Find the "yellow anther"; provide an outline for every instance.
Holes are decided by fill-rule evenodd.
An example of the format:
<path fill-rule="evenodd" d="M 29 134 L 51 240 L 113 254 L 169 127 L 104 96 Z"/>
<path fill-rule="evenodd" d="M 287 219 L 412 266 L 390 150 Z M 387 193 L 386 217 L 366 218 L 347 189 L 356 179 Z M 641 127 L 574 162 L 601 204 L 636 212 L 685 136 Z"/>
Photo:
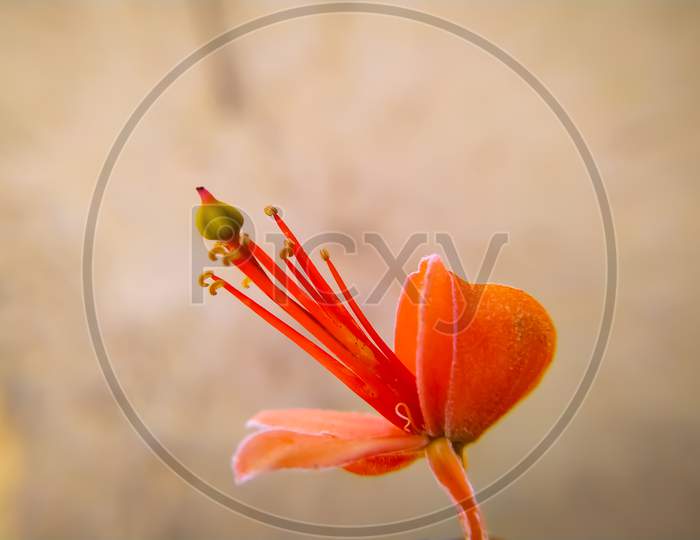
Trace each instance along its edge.
<path fill-rule="evenodd" d="M 209 292 L 212 296 L 217 295 L 217 290 L 225 285 L 224 281 L 220 280 L 217 280 L 212 283 L 209 287 Z"/>
<path fill-rule="evenodd" d="M 402 430 L 410 433 L 411 431 L 410 427 L 414 424 L 412 419 L 410 410 L 407 404 L 403 402 L 398 402 L 395 408 L 395 412 L 398 417 L 406 421 L 406 423 Z M 400 412 L 402 407 L 405 411 L 405 413 Z"/>
<path fill-rule="evenodd" d="M 330 258 L 330 255 L 327 249 L 324 248 L 320 250 L 320 255 L 323 260 L 326 261 Z"/>
<path fill-rule="evenodd" d="M 295 243 L 289 239 L 285 239 L 284 246 L 280 252 L 280 258 L 285 259 L 294 256 Z"/>
<path fill-rule="evenodd" d="M 207 271 L 203 273 L 198 277 L 198 282 L 199 286 L 203 287 L 207 287 L 210 285 L 205 281 L 208 279 L 213 277 L 214 276 L 213 272 L 209 271 Z"/>
<path fill-rule="evenodd" d="M 248 276 L 244 277 L 241 283 L 242 287 L 247 289 L 248 288 L 249 288 L 252 281 Z"/>
<path fill-rule="evenodd" d="M 265 214 L 271 217 L 277 214 L 278 213 L 278 209 L 276 207 L 272 206 L 266 206 L 264 209 Z"/>
<path fill-rule="evenodd" d="M 225 255 L 227 254 L 227 250 L 221 245 L 216 245 L 215 247 L 211 249 L 208 253 L 209 258 L 212 262 L 217 260 L 217 255 Z"/>

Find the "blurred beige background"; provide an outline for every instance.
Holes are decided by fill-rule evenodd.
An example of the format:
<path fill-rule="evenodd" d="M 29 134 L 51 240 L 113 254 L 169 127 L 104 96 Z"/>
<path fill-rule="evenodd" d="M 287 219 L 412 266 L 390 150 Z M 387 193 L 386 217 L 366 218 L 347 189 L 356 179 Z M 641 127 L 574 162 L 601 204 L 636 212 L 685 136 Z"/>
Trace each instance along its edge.
<path fill-rule="evenodd" d="M 558 357 L 537 392 L 483 438 L 470 452 L 473 481 L 482 488 L 507 471 L 546 433 L 570 399 L 590 357 L 602 310 L 604 261 L 601 224 L 590 184 L 573 146 L 551 112 L 517 76 L 482 51 L 440 31 L 407 21 L 371 15 L 328 15 L 287 22 L 247 35 L 204 60 L 175 83 L 148 113 L 125 147 L 107 190 L 99 222 L 95 263 L 96 295 L 105 342 L 124 389 L 151 430 L 184 463 L 209 483 L 249 504 L 290 518 L 333 524 L 368 524 L 410 517 L 445 507 L 446 499 L 422 463 L 386 478 L 364 479 L 339 472 L 275 474 L 239 488 L 233 485 L 228 462 L 250 416 L 264 407 L 363 408 L 363 404 L 313 362 L 230 299 L 220 296 L 193 303 L 190 222 L 195 186 L 201 183 L 253 216 L 258 237 L 273 230 L 260 209 L 268 203 L 280 205 L 300 236 L 339 230 L 358 240 L 358 254 L 335 256 L 345 275 L 366 297 L 386 270 L 380 256 L 361 241 L 364 232 L 379 232 L 396 253 L 412 232 L 450 232 L 469 278 L 475 276 L 492 234 L 503 230 L 511 236 L 494 269 L 493 279 L 527 289 L 549 309 L 560 331 Z M 289 2 L 5 2 L 0 5 L 0 183 L 4 282 L 0 286 L 0 538 L 295 538 L 228 512 L 194 491 L 157 460 L 131 429 L 113 401 L 91 349 L 83 313 L 80 276 L 81 247 L 88 205 L 103 160 L 128 115 L 159 79 L 182 58 L 215 35 L 252 18 L 296 4 Z M 614 329 L 603 367 L 585 404 L 561 439 L 523 478 L 483 506 L 490 529 L 503 538 L 696 538 L 700 536 L 698 451 L 698 250 L 698 125 L 700 5 L 692 2 L 576 3 L 397 2 L 459 22 L 508 51 L 545 83 L 577 123 L 598 163 L 611 201 L 619 243 L 620 284 Z M 385 337 L 391 336 L 398 285 L 394 283 L 380 303 L 366 309 Z M 455 519 L 402 538 L 455 538 L 459 528 Z M 420 257 L 441 248 L 432 241 L 415 252 L 405 270 L 412 271 Z"/>

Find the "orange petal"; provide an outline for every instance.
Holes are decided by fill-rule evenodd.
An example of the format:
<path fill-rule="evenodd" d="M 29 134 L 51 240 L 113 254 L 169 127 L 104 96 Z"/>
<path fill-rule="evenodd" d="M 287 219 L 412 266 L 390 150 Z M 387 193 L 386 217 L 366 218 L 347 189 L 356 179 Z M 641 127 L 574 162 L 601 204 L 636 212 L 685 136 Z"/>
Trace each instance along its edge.
<path fill-rule="evenodd" d="M 445 433 L 449 439 L 467 442 L 477 438 L 536 386 L 553 357 L 556 340 L 556 333 L 552 322 L 544 308 L 533 298 L 523 291 L 502 285 L 471 285 L 459 279 L 466 310 L 463 316 L 465 329 L 458 334 L 456 360 L 453 366 L 446 415 Z"/>
<path fill-rule="evenodd" d="M 447 492 L 458 509 L 460 520 L 465 533 L 465 538 L 469 540 L 488 540 L 488 536 L 483 523 L 478 505 L 474 495 L 473 489 L 469 482 L 464 468 L 459 457 L 455 452 L 450 442 L 443 437 L 432 442 L 426 449 L 426 456 L 431 469 L 437 480 Z"/>
<path fill-rule="evenodd" d="M 418 339 L 418 308 L 420 304 L 427 260 L 422 259 L 419 271 L 409 275 L 403 287 L 397 310 L 394 342 L 396 355 L 415 375 L 416 371 L 416 351 Z"/>
<path fill-rule="evenodd" d="M 334 467 L 342 467 L 371 456 L 395 452 L 416 450 L 425 446 L 427 441 L 423 436 L 407 435 L 400 437 L 391 437 L 348 439 L 340 438 L 329 435 L 312 435 L 285 430 L 274 429 L 255 433 L 247 437 L 239 446 L 233 458 L 233 469 L 236 482 L 242 483 L 262 473 L 283 469 L 320 469 Z"/>
<path fill-rule="evenodd" d="M 399 304 L 395 340 L 397 353 L 407 365 L 415 361 L 418 391 L 427 431 L 433 436 L 445 435 L 452 440 L 471 442 L 477 438 L 535 386 L 553 357 L 556 339 L 556 333 L 550 318 L 542 306 L 525 292 L 502 285 L 488 284 L 470 285 L 447 270 L 437 255 L 422 259 L 419 271 L 409 277 Z"/>
<path fill-rule="evenodd" d="M 265 410 L 260 412 L 248 421 L 247 426 L 258 428 L 277 428 L 298 433 L 313 435 L 331 435 L 335 437 L 347 439 L 386 437 L 406 437 L 406 433 L 381 416 L 369 413 L 353 412 L 313 409 L 286 409 L 284 410 Z"/>
<path fill-rule="evenodd" d="M 423 455 L 423 451 L 411 451 L 409 452 L 401 452 L 367 457 L 352 463 L 343 467 L 346 471 L 363 476 L 376 476 L 399 470 L 411 464 L 417 459 Z"/>
<path fill-rule="evenodd" d="M 456 349 L 456 335 L 451 326 L 456 323 L 456 314 L 461 313 L 463 301 L 455 276 L 447 270 L 438 255 L 422 259 L 418 273 L 411 276 L 406 284 L 398 307 L 395 342 L 397 353 L 408 365 L 414 358 L 419 398 L 427 430 L 432 436 L 441 436 L 444 430 L 445 413 L 451 370 Z"/>

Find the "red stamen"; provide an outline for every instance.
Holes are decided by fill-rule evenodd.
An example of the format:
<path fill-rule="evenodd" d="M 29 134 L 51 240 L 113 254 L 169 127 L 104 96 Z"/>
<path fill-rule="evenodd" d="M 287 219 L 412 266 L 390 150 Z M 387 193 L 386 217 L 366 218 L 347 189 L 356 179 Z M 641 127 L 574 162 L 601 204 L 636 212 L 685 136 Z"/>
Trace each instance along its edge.
<path fill-rule="evenodd" d="M 370 404 L 382 414 L 386 415 L 386 407 L 377 400 L 377 394 L 354 373 L 316 344 L 246 295 L 218 276 L 212 273 L 212 279 L 222 283 L 222 287 L 239 300 L 264 320 L 291 340 L 320 363 L 354 392 Z"/>
<path fill-rule="evenodd" d="M 336 320 L 332 318 L 307 294 L 293 281 L 289 277 L 283 269 L 273 261 L 271 257 L 252 241 L 248 243 L 252 254 L 272 276 L 298 300 L 331 334 L 351 352 L 355 354 L 365 362 L 369 363 L 373 370 L 376 371 L 377 360 L 370 349 L 350 331 Z"/>
<path fill-rule="evenodd" d="M 324 250 L 322 253 L 322 257 L 325 261 L 333 277 L 352 311 L 364 329 L 380 349 L 387 359 L 386 372 L 397 378 L 406 395 L 410 396 L 417 395 L 415 377 L 386 343 L 375 329 L 358 304 L 348 289 L 346 284 L 332 261 L 328 252 Z M 421 426 L 423 420 L 420 407 L 417 400 L 407 405 L 410 411 L 415 413 L 415 417 Z"/>
<path fill-rule="evenodd" d="M 270 256 L 250 239 L 248 245 L 253 256 L 285 287 L 289 290 L 292 294 L 316 319 L 326 329 L 352 353 L 370 361 L 373 375 L 377 374 L 387 387 L 392 388 L 400 398 L 405 400 L 410 411 L 415 411 L 415 416 L 419 421 L 417 428 L 422 424 L 422 417 L 417 399 L 416 381 L 413 375 L 388 347 L 376 331 L 347 290 L 335 267 L 333 267 L 334 274 L 349 301 L 353 311 L 374 342 L 383 344 L 386 352 L 380 350 L 362 331 L 348 313 L 351 324 L 350 333 L 347 326 L 328 316 L 325 311 L 319 311 L 320 306 L 294 283 L 279 265 L 274 262 Z M 358 369 L 355 362 L 351 368 Z"/>
<path fill-rule="evenodd" d="M 318 292 L 311 284 L 306 278 L 302 272 L 294 263 L 290 257 L 284 257 L 285 264 L 301 285 L 314 299 L 318 303 L 323 303 L 323 300 Z"/>
<path fill-rule="evenodd" d="M 351 314 L 313 263 L 296 237 L 274 209 L 268 207 L 265 212 L 274 217 L 288 244 L 283 258 L 294 279 L 266 253 L 246 236 L 236 237 L 214 249 L 209 256 L 224 255 L 225 264 L 234 263 L 263 293 L 280 307 L 326 348 L 328 352 L 220 278 L 211 288 L 224 287 L 264 319 L 291 339 L 325 366 L 397 427 L 416 432 L 422 428 L 422 417 L 418 401 L 415 377 L 399 360 L 374 329 L 346 288 L 336 269 L 329 263 L 333 275 L 357 320 Z M 205 188 L 197 188 L 203 202 L 217 201 Z M 296 256 L 301 269 L 288 259 L 290 255 Z M 398 411 L 404 405 L 406 414 Z"/>
<path fill-rule="evenodd" d="M 330 305 L 339 305 L 341 304 L 329 285 L 310 259 L 307 253 L 301 244 L 281 217 L 276 209 L 272 207 L 268 207 L 265 212 L 274 218 L 281 231 L 290 242 L 292 251 L 299 261 L 303 269 L 309 277 L 311 282 L 316 288 L 324 300 Z"/>
<path fill-rule="evenodd" d="M 371 388 L 376 392 L 384 410 L 386 418 L 400 427 L 404 424 L 392 408 L 399 401 L 407 399 L 397 393 L 396 389 L 381 378 L 376 370 L 376 362 L 371 366 L 356 355 L 350 352 L 315 318 L 300 305 L 272 282 L 252 254 L 252 252 L 232 261 L 265 294 L 332 352 L 345 366 L 351 370 Z"/>
<path fill-rule="evenodd" d="M 279 265 L 276 264 L 271 257 L 254 242 L 250 239 L 247 244 L 251 254 L 281 285 L 291 293 L 294 298 L 302 304 L 306 310 L 318 320 L 324 320 L 324 315 L 317 303 L 312 300 L 297 284 L 293 282 Z"/>
<path fill-rule="evenodd" d="M 389 349 L 353 300 L 354 305 L 353 310 L 360 315 L 363 326 L 370 329 L 372 338 L 375 342 L 380 341 L 385 347 L 389 354 L 387 355 L 375 345 L 348 314 L 350 326 L 327 316 L 327 312 L 323 311 L 319 315 L 318 310 L 319 306 L 296 285 L 282 269 L 253 241 L 249 241 L 251 252 L 273 276 L 297 298 L 316 318 L 332 334 L 353 353 L 372 362 L 373 369 L 387 385 L 393 387 L 400 396 L 415 394 L 416 390 L 415 378 L 396 357 L 393 352 Z M 419 409 L 414 401 L 411 406 Z M 398 369 L 398 374 L 391 370 Z M 303 277 L 300 272 L 298 277 Z M 349 292 L 345 293 L 350 296 Z"/>
<path fill-rule="evenodd" d="M 380 359 L 386 356 L 367 337 L 338 298 L 328 283 L 314 264 L 295 235 L 280 216 L 276 208 L 269 206 L 264 210 L 266 214 L 273 217 L 281 231 L 285 236 L 288 242 L 288 248 L 296 257 L 311 281 L 304 280 L 315 293 L 315 297 L 321 296 L 322 300 L 321 304 L 326 310 L 330 310 L 340 322 L 350 329 L 353 334 L 371 348 Z"/>
<path fill-rule="evenodd" d="M 414 418 L 419 422 L 417 427 L 422 426 L 423 419 L 418 399 L 415 377 L 386 344 L 381 338 L 349 293 L 341 278 L 339 285 L 344 295 L 350 298 L 348 302 L 353 312 L 369 335 L 369 338 L 361 331 L 348 311 L 338 298 L 328 283 L 313 263 L 297 238 L 274 207 L 267 207 L 264 212 L 274 218 L 278 226 L 288 241 L 289 247 L 324 301 L 326 306 L 333 310 L 337 317 L 349 327 L 354 327 L 359 331 L 355 333 L 385 361 L 378 363 L 379 375 L 386 386 L 394 388 L 406 403 Z M 340 277 L 337 269 L 333 278 Z"/>
<path fill-rule="evenodd" d="M 345 283 L 327 252 L 323 252 L 322 257 L 326 263 L 343 296 L 350 307 L 353 313 L 364 329 L 374 341 L 375 343 L 388 358 L 394 358 L 395 354 L 381 337 L 367 318 L 348 289 Z"/>
<path fill-rule="evenodd" d="M 314 299 L 323 308 L 328 312 L 328 307 L 324 303 L 318 292 L 308 280 L 303 273 L 294 263 L 291 257 L 283 257 L 287 267 L 303 287 Z M 365 343 L 372 348 L 375 354 L 381 361 L 384 357 L 383 353 L 372 344 L 354 319 L 348 315 L 342 318 L 342 323 L 347 325 L 353 333 Z M 337 309 L 333 314 L 338 315 Z"/>

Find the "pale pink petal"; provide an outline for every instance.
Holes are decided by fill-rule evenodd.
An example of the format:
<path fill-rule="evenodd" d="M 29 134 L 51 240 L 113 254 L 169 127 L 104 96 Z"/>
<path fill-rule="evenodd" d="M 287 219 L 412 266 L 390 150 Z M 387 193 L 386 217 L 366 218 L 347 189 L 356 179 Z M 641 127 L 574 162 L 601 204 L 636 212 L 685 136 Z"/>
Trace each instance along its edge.
<path fill-rule="evenodd" d="M 425 446 L 428 441 L 425 437 L 414 435 L 350 439 L 326 435 L 312 435 L 279 429 L 272 429 L 251 434 L 240 444 L 233 458 L 233 469 L 236 482 L 241 484 L 259 474 L 281 469 L 319 469 L 345 466 L 367 457 L 394 452 L 416 450 Z"/>
<path fill-rule="evenodd" d="M 403 437 L 407 434 L 380 415 L 368 413 L 313 409 L 286 409 L 284 410 L 265 410 L 260 412 L 248 421 L 247 426 L 257 428 L 276 428 L 299 433 L 314 435 L 330 435 L 340 438 L 348 439 L 386 437 Z"/>

